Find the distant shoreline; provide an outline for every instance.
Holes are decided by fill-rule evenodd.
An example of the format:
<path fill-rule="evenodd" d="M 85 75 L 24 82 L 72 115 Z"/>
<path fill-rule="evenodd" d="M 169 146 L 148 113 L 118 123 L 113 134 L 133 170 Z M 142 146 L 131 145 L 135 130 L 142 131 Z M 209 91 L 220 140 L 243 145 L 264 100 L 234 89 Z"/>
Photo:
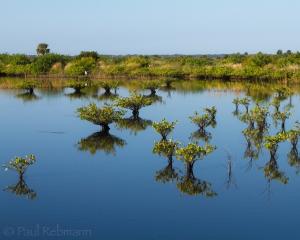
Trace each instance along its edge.
<path fill-rule="evenodd" d="M 49 53 L 36 56 L 0 54 L 0 76 L 17 77 L 44 78 L 81 78 L 86 76 L 97 79 L 152 79 L 175 78 L 189 80 L 189 79 L 212 80 L 216 79 L 226 81 L 285 81 L 300 82 L 300 52 L 294 53 L 289 51 L 285 53 L 279 51 L 274 55 L 260 53 L 249 55 L 247 53 L 242 54 L 200 56 L 172 55 L 174 56 L 145 56 L 141 55 L 125 56 L 110 56 L 100 55 L 96 52 L 82 52 L 80 55 L 71 57 L 69 56 Z"/>

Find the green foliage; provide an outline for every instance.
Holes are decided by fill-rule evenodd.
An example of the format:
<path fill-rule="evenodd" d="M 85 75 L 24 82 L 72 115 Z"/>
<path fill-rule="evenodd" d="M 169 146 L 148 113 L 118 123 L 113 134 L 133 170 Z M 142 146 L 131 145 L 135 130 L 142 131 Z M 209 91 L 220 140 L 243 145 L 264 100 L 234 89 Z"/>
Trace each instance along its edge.
<path fill-rule="evenodd" d="M 300 127 L 298 122 L 297 125 L 292 129 L 287 132 L 286 133 L 287 139 L 292 143 L 293 147 L 297 148 L 298 139 L 299 141 L 300 131 Z"/>
<path fill-rule="evenodd" d="M 204 110 L 209 116 L 212 122 L 214 119 L 215 121 L 217 110 L 215 106 L 214 106 L 210 108 L 205 108 Z"/>
<path fill-rule="evenodd" d="M 201 159 L 215 150 L 215 147 L 211 145 L 206 145 L 203 147 L 200 146 L 194 143 L 189 143 L 186 147 L 182 147 L 176 150 L 176 154 L 179 159 L 182 160 L 187 163 L 192 163 L 199 159 Z"/>
<path fill-rule="evenodd" d="M 88 86 L 89 84 L 89 82 L 85 79 L 70 79 L 72 80 L 68 80 L 66 84 L 67 87 L 74 88 L 76 93 L 79 93 L 81 90 L 82 89 Z"/>
<path fill-rule="evenodd" d="M 238 98 L 234 98 L 232 103 L 236 105 L 237 107 L 241 102 L 240 98 L 236 97 Z"/>
<path fill-rule="evenodd" d="M 153 149 L 153 153 L 160 155 L 162 155 L 168 158 L 169 158 L 176 154 L 175 153 L 178 148 L 179 143 L 172 140 L 161 140 L 163 141 L 155 142 L 155 144 Z"/>
<path fill-rule="evenodd" d="M 285 141 L 287 138 L 287 134 L 285 133 L 279 133 L 273 136 L 267 136 L 266 135 L 264 144 L 265 148 L 274 153 L 277 151 L 278 145 L 281 142 Z"/>
<path fill-rule="evenodd" d="M 211 118 L 210 115 L 206 114 L 201 115 L 197 112 L 195 112 L 194 115 L 189 117 L 189 119 L 190 119 L 192 123 L 196 124 L 199 128 L 203 130 L 208 126 L 210 125 Z"/>
<path fill-rule="evenodd" d="M 282 112 L 278 111 L 274 113 L 273 117 L 275 121 L 281 121 L 282 130 L 285 131 L 285 124 L 286 120 L 290 117 L 291 113 L 288 111 L 284 111 Z"/>
<path fill-rule="evenodd" d="M 98 74 L 112 76 L 140 77 L 161 78 L 188 78 L 215 79 L 215 78 L 239 80 L 259 80 L 263 81 L 278 80 L 299 80 L 300 72 L 300 54 L 291 52 L 283 54 L 271 55 L 260 53 L 251 55 L 241 54 L 234 54 L 221 57 L 193 56 L 120 56 L 116 57 L 106 56 L 100 56 L 96 51 L 85 51 L 76 57 L 72 58 L 65 56 L 66 61 L 62 63 L 59 73 L 63 73 L 63 69 L 68 76 L 82 76 L 86 71 Z M 49 55 L 47 46 L 42 45 L 38 51 L 40 53 L 37 58 L 23 55 L 18 55 L 0 54 L 0 73 L 11 75 L 58 73 L 51 68 L 55 62 L 52 62 L 52 66 L 47 65 L 46 67 L 39 63 L 33 64 L 39 57 Z M 84 59 L 93 59 L 94 62 L 87 63 Z M 171 82 L 168 80 L 165 84 L 170 87 Z"/>
<path fill-rule="evenodd" d="M 120 84 L 120 82 L 116 80 L 102 80 L 104 81 L 100 81 L 97 85 L 98 85 L 105 90 L 106 93 L 110 93 L 111 89 L 117 89 Z"/>
<path fill-rule="evenodd" d="M 30 79 L 26 79 L 24 80 L 19 82 L 18 84 L 18 88 L 27 90 L 28 91 L 30 92 L 28 93 L 33 93 L 34 87 L 35 89 L 38 85 L 38 81 L 36 80 Z"/>
<path fill-rule="evenodd" d="M 240 104 L 245 106 L 245 107 L 248 112 L 248 108 L 251 102 L 251 100 L 247 97 L 242 98 L 240 100 Z"/>
<path fill-rule="evenodd" d="M 276 93 L 275 98 L 276 98 L 282 101 L 283 100 L 284 100 L 289 96 L 291 95 L 292 91 L 290 88 L 284 86 L 282 87 L 277 87 L 274 89 Z"/>
<path fill-rule="evenodd" d="M 36 51 L 38 56 L 39 55 L 44 55 L 50 52 L 50 49 L 48 48 L 48 44 L 44 43 L 40 43 L 41 44 L 38 44 Z"/>
<path fill-rule="evenodd" d="M 169 134 L 173 131 L 175 127 L 177 122 L 168 122 L 165 118 L 159 122 L 154 122 L 153 125 L 152 125 L 156 132 L 158 132 L 162 137 L 162 139 L 166 139 Z"/>
<path fill-rule="evenodd" d="M 86 72 L 90 73 L 96 66 L 96 62 L 94 58 L 90 57 L 82 57 L 84 58 L 74 60 L 67 65 L 65 69 L 66 74 L 74 77 L 81 76 L 85 75 L 85 71 Z"/>
<path fill-rule="evenodd" d="M 89 57 L 87 58 L 92 58 L 96 60 L 99 58 L 99 54 L 95 51 L 81 51 L 79 55 L 78 54 L 78 58 L 85 58 Z"/>
<path fill-rule="evenodd" d="M 276 112 L 278 112 L 280 108 L 281 102 L 281 100 L 277 97 L 276 97 L 272 99 L 271 105 L 275 108 Z"/>
<path fill-rule="evenodd" d="M 269 55 L 266 55 L 260 52 L 261 53 L 259 53 L 255 55 L 250 58 L 250 64 L 252 64 L 257 67 L 262 67 L 270 63 L 271 63 L 272 59 Z"/>
<path fill-rule="evenodd" d="M 116 105 L 123 108 L 128 109 L 130 109 L 132 112 L 134 117 L 138 117 L 139 113 L 139 110 L 144 107 L 149 106 L 153 104 L 153 100 L 150 98 L 148 98 L 140 94 L 134 93 L 133 93 L 128 97 L 122 97 L 117 99 L 116 101 Z"/>
<path fill-rule="evenodd" d="M 36 162 L 36 158 L 33 154 L 23 157 L 16 157 L 13 159 L 6 165 L 4 166 L 8 169 L 11 169 L 16 171 L 19 173 L 20 177 L 22 177 L 29 166 L 34 164 Z"/>
<path fill-rule="evenodd" d="M 262 131 L 266 126 L 266 119 L 269 114 L 269 111 L 267 107 L 262 107 L 258 105 L 257 105 L 252 109 L 250 111 L 250 115 L 254 122 L 255 121 L 257 124 L 258 128 Z"/>
<path fill-rule="evenodd" d="M 48 73 L 54 64 L 60 62 L 58 63 L 66 64 L 64 63 L 68 61 L 68 58 L 62 55 L 54 54 L 45 54 L 47 55 L 42 55 L 35 58 L 31 66 L 31 72 L 36 75 Z"/>
<path fill-rule="evenodd" d="M 148 90 L 152 91 L 151 92 L 151 94 L 155 94 L 157 89 L 161 86 L 161 82 L 160 81 L 152 80 L 145 80 L 142 85 L 143 89 Z"/>
<path fill-rule="evenodd" d="M 121 110 L 117 110 L 113 107 L 108 105 L 103 106 L 102 108 L 98 108 L 96 104 L 92 103 L 88 105 L 89 106 L 79 108 L 77 111 L 81 120 L 86 120 L 95 124 L 98 125 L 102 126 L 104 131 L 108 131 L 109 129 L 108 125 L 114 122 L 121 120 L 125 113 Z"/>

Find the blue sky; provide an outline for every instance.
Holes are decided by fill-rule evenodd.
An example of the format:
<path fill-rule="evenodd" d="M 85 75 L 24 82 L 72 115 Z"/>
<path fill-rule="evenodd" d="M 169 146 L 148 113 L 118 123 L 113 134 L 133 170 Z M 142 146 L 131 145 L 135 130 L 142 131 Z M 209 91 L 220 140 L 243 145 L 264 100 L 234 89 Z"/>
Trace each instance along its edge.
<path fill-rule="evenodd" d="M 0 0 L 0 52 L 34 54 L 36 45 L 40 42 L 47 42 L 53 52 L 68 54 L 76 54 L 83 50 L 94 50 L 104 54 L 199 54 L 245 52 L 273 52 L 278 49 L 300 51 L 300 0 L 184 0 Z"/>

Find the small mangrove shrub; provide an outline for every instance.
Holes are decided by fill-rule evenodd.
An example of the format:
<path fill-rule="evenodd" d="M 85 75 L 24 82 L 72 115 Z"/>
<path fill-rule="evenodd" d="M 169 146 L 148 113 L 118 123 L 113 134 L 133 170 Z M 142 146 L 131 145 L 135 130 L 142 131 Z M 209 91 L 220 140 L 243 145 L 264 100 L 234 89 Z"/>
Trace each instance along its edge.
<path fill-rule="evenodd" d="M 11 169 L 17 171 L 20 177 L 21 178 L 22 178 L 28 167 L 32 165 L 36 162 L 36 157 L 32 154 L 24 157 L 16 157 L 10 161 L 9 162 L 8 164 L 4 166 L 7 169 Z"/>
<path fill-rule="evenodd" d="M 177 122 L 168 122 L 165 118 L 159 122 L 154 122 L 153 125 L 152 125 L 156 132 L 160 134 L 163 140 L 167 140 L 166 139 L 170 133 L 174 130 L 175 127 Z"/>
<path fill-rule="evenodd" d="M 122 97 L 117 99 L 116 101 L 116 105 L 119 107 L 131 110 L 134 118 L 138 118 L 139 116 L 139 112 L 141 108 L 152 105 L 153 104 L 153 100 L 150 98 L 148 98 L 140 94 L 134 93 L 133 93 L 128 97 Z"/>
<path fill-rule="evenodd" d="M 110 128 L 109 126 L 110 124 L 118 121 L 121 120 L 125 113 L 123 110 L 116 109 L 112 106 L 108 105 L 103 106 L 102 108 L 98 108 L 96 104 L 92 103 L 87 106 L 79 108 L 77 111 L 79 115 L 80 119 L 89 121 L 96 125 L 100 125 L 102 128 L 103 132 L 108 132 Z"/>

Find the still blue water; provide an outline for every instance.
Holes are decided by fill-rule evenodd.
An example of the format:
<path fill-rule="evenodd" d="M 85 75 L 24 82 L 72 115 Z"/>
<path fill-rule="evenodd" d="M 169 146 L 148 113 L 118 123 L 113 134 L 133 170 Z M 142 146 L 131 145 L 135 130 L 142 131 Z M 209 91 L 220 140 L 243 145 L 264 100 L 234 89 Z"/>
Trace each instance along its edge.
<path fill-rule="evenodd" d="M 97 102 L 100 107 L 105 102 L 92 97 L 72 98 L 68 95 L 73 90 L 67 89 L 59 91 L 34 90 L 38 99 L 28 101 L 16 96 L 22 91 L 12 90 L 0 90 L 0 97 L 0 144 L 0 158 L 3 165 L 15 156 L 22 156 L 32 153 L 37 156 L 37 163 L 29 168 L 25 175 L 25 180 L 28 188 L 35 192 L 36 197 L 31 200 L 4 189 L 18 183 L 18 176 L 16 172 L 0 170 L 0 214 L 0 239 L 200 239 L 297 239 L 300 207 L 300 177 L 297 173 L 297 168 L 290 166 L 287 155 L 291 148 L 290 143 L 281 143 L 278 152 L 278 167 L 289 179 L 287 185 L 277 181 L 268 181 L 264 175 L 264 167 L 269 159 L 269 153 L 263 149 L 258 159 L 251 162 L 243 157 L 247 144 L 242 132 L 247 126 L 232 114 L 234 107 L 232 100 L 238 96 L 244 96 L 243 92 L 238 93 L 230 89 L 219 91 L 212 89 L 191 92 L 173 91 L 169 93 L 162 91 L 157 92 L 162 101 L 141 110 L 140 117 L 146 120 L 159 121 L 164 117 L 170 121 L 179 120 L 171 138 L 186 144 L 190 141 L 191 134 L 198 129 L 188 118 L 196 111 L 201 112 L 204 107 L 217 106 L 217 124 L 215 128 L 207 128 L 212 137 L 210 143 L 218 147 L 215 152 L 195 164 L 194 173 L 197 178 L 210 184 L 217 196 L 207 197 L 202 194 L 191 196 L 179 191 L 176 181 L 164 183 L 156 181 L 156 174 L 168 165 L 167 159 L 153 154 L 152 150 L 154 142 L 160 140 L 160 136 L 149 126 L 140 131 L 132 131 L 112 125 L 110 132 L 118 143 L 107 149 L 84 150 L 80 146 L 80 141 L 99 131 L 99 127 L 77 118 L 76 109 L 91 102 Z M 292 98 L 294 106 L 291 117 L 287 121 L 287 129 L 291 128 L 296 120 L 300 119 L 299 96 L 295 94 Z M 184 163 L 174 159 L 174 167 L 180 176 L 184 176 L 185 170 Z M 228 186 L 228 158 L 232 159 L 232 180 Z M 125 97 L 129 94 L 127 88 L 119 88 L 118 94 Z M 270 133 L 275 134 L 280 129 L 271 124 Z M 56 229 L 72 231 L 61 236 Z M 84 236 L 82 230 L 89 230 L 88 235 Z M 47 228 L 54 231 L 53 235 L 47 232 Z M 79 230 L 78 236 L 73 235 Z M 97 143 L 91 142 L 92 147 Z M 283 104 L 288 104 L 288 99 Z"/>

